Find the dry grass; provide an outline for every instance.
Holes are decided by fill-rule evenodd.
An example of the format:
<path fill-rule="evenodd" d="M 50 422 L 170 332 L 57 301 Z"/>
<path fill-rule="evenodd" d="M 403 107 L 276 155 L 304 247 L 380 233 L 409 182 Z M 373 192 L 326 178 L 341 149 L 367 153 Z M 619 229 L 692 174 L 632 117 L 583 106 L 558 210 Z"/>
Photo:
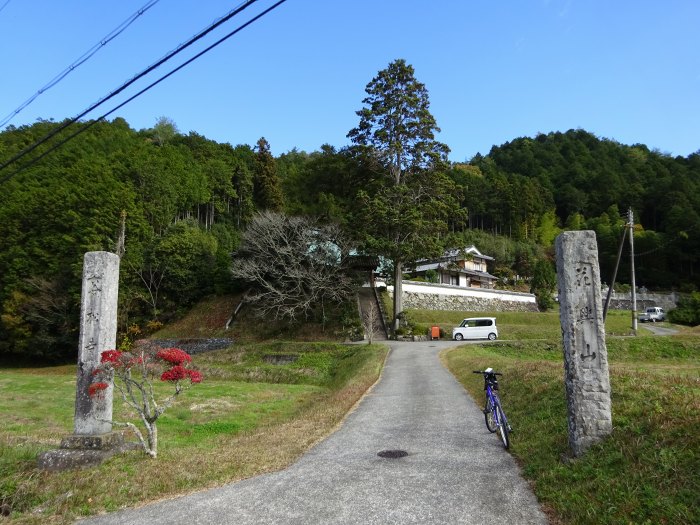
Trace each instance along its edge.
<path fill-rule="evenodd" d="M 192 338 L 221 336 L 226 334 L 225 326 L 243 294 L 228 296 L 217 296 L 206 299 L 197 304 L 189 314 L 165 327 L 152 336 L 155 338 Z"/>
<path fill-rule="evenodd" d="M 346 341 L 354 326 L 360 326 L 359 316 L 352 310 L 344 311 L 331 309 L 327 312 L 330 318 L 326 325 L 302 320 L 294 323 L 266 318 L 261 320 L 250 305 L 244 305 L 228 328 L 225 327 L 244 294 L 210 297 L 195 305 L 188 313 L 150 336 L 155 339 L 224 337 L 233 339 L 237 342 L 260 342 L 278 339 L 286 341 L 310 342 L 327 341 Z"/>

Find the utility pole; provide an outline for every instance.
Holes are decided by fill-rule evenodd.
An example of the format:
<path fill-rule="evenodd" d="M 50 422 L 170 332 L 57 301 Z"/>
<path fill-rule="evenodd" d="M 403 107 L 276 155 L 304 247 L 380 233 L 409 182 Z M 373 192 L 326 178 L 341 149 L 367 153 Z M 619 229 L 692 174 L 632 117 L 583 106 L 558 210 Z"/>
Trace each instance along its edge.
<path fill-rule="evenodd" d="M 631 265 L 631 289 L 632 311 L 632 327 L 633 335 L 637 335 L 637 313 L 636 290 L 635 265 L 634 254 L 634 218 L 632 209 L 630 206 L 628 213 L 629 226 L 630 230 L 629 237 L 630 235 Z"/>
<path fill-rule="evenodd" d="M 627 224 L 625 224 L 619 246 L 618 251 L 616 263 L 611 282 L 609 286 L 603 310 L 603 321 L 605 321 L 609 305 L 616 281 L 616 278 L 618 271 L 624 245 L 625 238 L 627 233 Z"/>

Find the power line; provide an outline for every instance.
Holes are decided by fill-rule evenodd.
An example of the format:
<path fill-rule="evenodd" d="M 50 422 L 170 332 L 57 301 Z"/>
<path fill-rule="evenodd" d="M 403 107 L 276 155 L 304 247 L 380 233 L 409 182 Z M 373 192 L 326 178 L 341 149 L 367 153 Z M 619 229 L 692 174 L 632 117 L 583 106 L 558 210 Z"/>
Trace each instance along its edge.
<path fill-rule="evenodd" d="M 14 172 L 0 179 L 0 184 L 4 183 L 31 166 L 52 152 L 101 121 L 105 119 L 110 115 L 135 99 L 161 82 L 174 74 L 236 34 L 284 3 L 287 0 L 280 0 L 251 19 L 212 44 L 177 67 L 161 77 L 108 112 L 84 126 L 55 145 Z"/>
<path fill-rule="evenodd" d="M 249 7 L 258 0 L 247 0 L 236 8 L 191 38 L 187 41 L 168 53 L 162 58 L 142 71 L 108 95 L 81 112 L 79 115 L 62 124 L 58 127 L 2 164 L 0 166 L 0 171 L 17 161 L 68 127 L 75 123 L 84 116 L 123 91 L 135 82 L 174 57 L 218 27 Z M 7 179 L 2 179 L 1 182 Z"/>
<path fill-rule="evenodd" d="M 677 242 L 683 238 L 683 234 L 684 232 L 687 236 L 690 231 L 692 233 L 699 229 L 697 227 L 693 227 L 679 232 L 675 232 L 675 236 L 671 237 L 670 236 L 672 232 L 653 232 L 659 235 L 667 235 L 667 239 L 661 244 L 659 246 L 641 253 L 635 253 L 633 257 L 637 258 L 655 253 L 660 251 L 666 248 L 670 245 Z"/>
<path fill-rule="evenodd" d="M 138 80 L 175 56 L 219 26 L 232 18 L 258 0 L 247 0 L 229 13 L 198 33 L 183 44 L 180 44 L 176 49 L 171 51 L 155 63 L 145 69 L 115 90 L 95 103 L 72 119 L 64 123 L 7 161 L 0 165 L 0 171 L 20 159 L 71 125 L 75 123 L 81 118 L 118 94 Z"/>
<path fill-rule="evenodd" d="M 75 61 L 41 88 L 17 108 L 6 116 L 0 123 L 0 129 L 8 123 L 18 114 L 29 105 L 37 98 L 62 80 L 69 74 L 89 59 L 132 24 L 132 23 L 160 0 L 150 0 L 147 4 L 142 7 L 109 33 L 82 55 Z"/>
<path fill-rule="evenodd" d="M 668 232 L 653 230 L 643 230 L 649 232 L 650 231 L 656 235 L 664 237 L 663 242 L 659 245 L 646 251 L 639 253 L 636 251 L 632 257 L 637 258 L 658 252 L 664 249 L 668 246 L 680 240 L 683 236 L 683 234 L 693 233 L 697 230 L 700 230 L 699 226 L 694 226 L 680 232 L 676 232 L 674 236 L 671 236 L 672 232 Z M 628 215 L 621 215 L 620 218 L 625 220 L 622 239 L 624 240 L 627 230 L 630 229 L 630 216 L 628 211 Z M 632 254 L 623 254 L 623 257 L 630 258 Z"/>
<path fill-rule="evenodd" d="M 6 0 L 6 1 L 2 6 L 1 8 L 0 6 L 0 11 L 1 13 L 3 9 L 4 10 L 5 7 L 9 4 L 10 0 Z"/>

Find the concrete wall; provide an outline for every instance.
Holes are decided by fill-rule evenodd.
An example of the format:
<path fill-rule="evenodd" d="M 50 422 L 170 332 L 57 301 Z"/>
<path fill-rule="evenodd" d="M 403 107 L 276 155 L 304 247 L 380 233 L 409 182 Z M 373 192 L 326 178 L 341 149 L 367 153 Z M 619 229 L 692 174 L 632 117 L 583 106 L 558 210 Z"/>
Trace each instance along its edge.
<path fill-rule="evenodd" d="M 403 306 L 407 309 L 418 309 L 479 312 L 484 311 L 538 311 L 534 294 L 475 288 L 462 288 L 454 286 L 410 281 L 403 281 Z M 388 293 L 393 297 L 393 286 L 387 286 Z"/>

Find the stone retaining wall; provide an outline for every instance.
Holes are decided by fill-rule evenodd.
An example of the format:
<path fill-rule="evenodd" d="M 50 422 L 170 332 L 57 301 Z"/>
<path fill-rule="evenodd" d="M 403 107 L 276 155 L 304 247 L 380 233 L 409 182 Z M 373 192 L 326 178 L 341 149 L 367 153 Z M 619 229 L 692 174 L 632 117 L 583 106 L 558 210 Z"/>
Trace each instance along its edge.
<path fill-rule="evenodd" d="M 411 281 L 403 281 L 403 306 L 407 309 L 418 309 L 479 312 L 484 311 L 538 311 L 535 295 L 516 292 L 461 287 Z M 388 294 L 393 297 L 393 286 L 387 286 Z"/>
<path fill-rule="evenodd" d="M 176 347 L 181 349 L 192 355 L 205 352 L 227 348 L 233 344 L 233 340 L 229 338 L 184 338 L 178 339 L 169 339 L 153 340 L 152 342 L 164 348 L 169 347 Z"/>
<path fill-rule="evenodd" d="M 673 293 L 642 293 L 638 292 L 636 296 L 637 306 L 637 311 L 643 311 L 648 307 L 658 306 L 663 308 L 667 311 L 676 307 L 679 299 L 679 294 Z M 631 310 L 632 304 L 630 293 L 613 293 L 610 302 L 609 309 L 614 310 Z M 603 303 L 607 295 L 607 288 L 603 288 L 602 293 Z"/>

